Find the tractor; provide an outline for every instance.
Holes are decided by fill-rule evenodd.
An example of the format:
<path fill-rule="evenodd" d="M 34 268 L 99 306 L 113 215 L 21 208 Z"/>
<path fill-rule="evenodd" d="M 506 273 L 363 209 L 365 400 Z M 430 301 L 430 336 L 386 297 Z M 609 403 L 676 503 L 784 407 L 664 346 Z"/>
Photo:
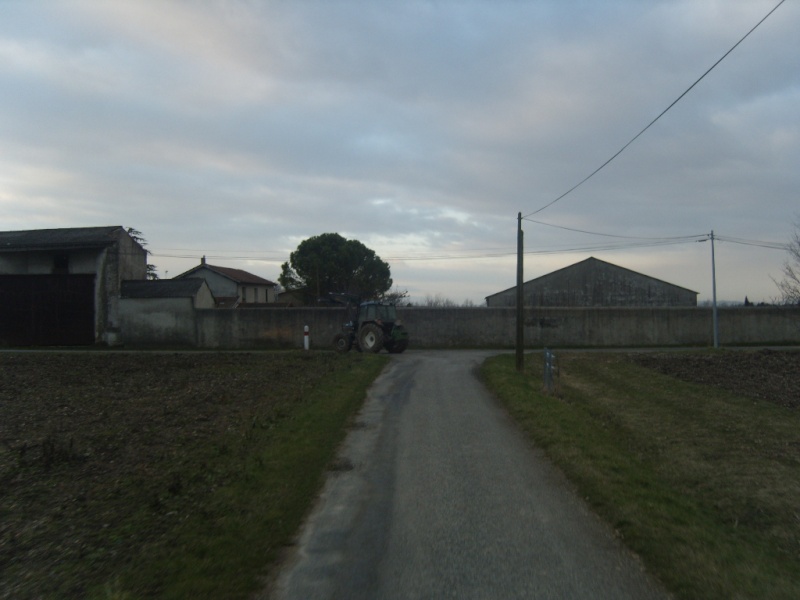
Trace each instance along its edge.
<path fill-rule="evenodd" d="M 407 331 L 397 317 L 395 304 L 376 301 L 362 302 L 359 297 L 341 294 L 330 294 L 331 298 L 338 303 L 346 305 L 350 320 L 343 325 L 342 331 L 335 336 L 333 342 L 335 350 L 340 353 L 347 353 L 354 345 L 358 351 L 377 353 L 384 348 L 390 353 L 402 353 L 407 348 L 409 336 Z"/>

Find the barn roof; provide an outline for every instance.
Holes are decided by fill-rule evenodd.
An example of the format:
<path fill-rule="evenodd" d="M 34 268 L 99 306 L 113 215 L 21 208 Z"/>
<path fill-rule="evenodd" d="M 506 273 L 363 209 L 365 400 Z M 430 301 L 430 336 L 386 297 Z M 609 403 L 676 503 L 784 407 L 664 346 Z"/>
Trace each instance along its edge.
<path fill-rule="evenodd" d="M 186 278 L 188 279 L 170 280 L 135 280 L 123 281 L 121 285 L 121 298 L 141 299 L 146 298 L 194 298 L 203 285 L 207 285 L 205 280 L 197 278 Z"/>
<path fill-rule="evenodd" d="M 101 248 L 112 245 L 116 240 L 116 234 L 120 231 L 124 231 L 123 226 L 107 226 L 101 227 L 66 228 L 13 231 L 6 231 L 0 232 L 0 252 L 31 251 L 40 250 L 94 248 Z"/>
<path fill-rule="evenodd" d="M 646 278 L 674 288 L 682 289 L 698 295 L 698 292 L 658 279 L 654 277 L 625 268 L 594 257 L 588 258 L 573 264 L 551 272 L 523 283 L 523 288 L 541 281 L 549 279 L 561 273 L 570 271 L 582 265 L 599 267 L 603 266 L 622 271 Z M 487 299 L 504 294 L 516 289 L 516 285 L 507 289 L 485 297 Z"/>

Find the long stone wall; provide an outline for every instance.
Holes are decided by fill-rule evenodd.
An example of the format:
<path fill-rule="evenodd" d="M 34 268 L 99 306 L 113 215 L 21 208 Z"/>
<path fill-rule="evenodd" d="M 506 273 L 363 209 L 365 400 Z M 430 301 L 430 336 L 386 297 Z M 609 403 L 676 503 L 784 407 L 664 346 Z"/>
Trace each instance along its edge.
<path fill-rule="evenodd" d="M 713 345 L 712 309 L 708 308 L 527 308 L 524 312 L 525 347 L 537 348 L 544 347 L 703 346 Z M 305 326 L 309 327 L 311 348 L 329 348 L 345 317 L 343 309 L 323 308 L 254 308 L 234 310 L 203 309 L 194 311 L 194 319 L 180 319 L 180 325 L 174 322 L 160 334 L 157 327 L 149 327 L 146 336 L 142 332 L 122 331 L 123 341 L 152 346 L 173 344 L 193 339 L 197 348 L 302 348 Z M 516 310 L 511 308 L 401 308 L 397 311 L 410 333 L 410 348 L 512 348 L 516 338 Z M 772 307 L 718 309 L 720 345 L 779 344 L 800 344 L 800 308 Z"/>
<path fill-rule="evenodd" d="M 525 308 L 524 313 L 524 338 L 526 347 L 611 347 L 634 346 L 713 346 L 713 321 L 711 308 Z M 406 309 L 402 313 L 410 331 L 413 345 L 423 347 L 513 347 L 516 337 L 516 309 L 490 308 L 458 309 Z M 800 309 L 776 307 L 718 309 L 720 341 L 721 345 L 800 343 Z"/>

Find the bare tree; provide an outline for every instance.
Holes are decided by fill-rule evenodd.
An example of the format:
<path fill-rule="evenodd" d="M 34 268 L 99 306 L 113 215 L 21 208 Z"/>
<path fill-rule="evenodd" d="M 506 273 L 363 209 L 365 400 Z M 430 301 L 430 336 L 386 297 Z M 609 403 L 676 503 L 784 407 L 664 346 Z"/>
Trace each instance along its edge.
<path fill-rule="evenodd" d="M 795 222 L 795 229 L 793 233 L 792 238 L 787 245 L 787 250 L 790 256 L 785 261 L 782 269 L 783 279 L 779 281 L 773 279 L 780 291 L 782 303 L 788 305 L 800 305 L 800 216 Z"/>
<path fill-rule="evenodd" d="M 390 302 L 397 305 L 400 305 L 402 301 L 407 299 L 409 295 L 408 290 L 401 290 L 397 285 L 393 290 L 382 293 L 381 300 L 386 302 Z"/>
<path fill-rule="evenodd" d="M 427 295 L 424 300 L 423 306 L 431 308 L 455 308 L 459 307 L 468 308 L 476 307 L 476 304 L 471 299 L 465 299 L 462 304 L 459 304 L 455 301 L 440 294 L 436 294 L 435 296 Z"/>
<path fill-rule="evenodd" d="M 431 308 L 453 308 L 457 306 L 457 303 L 450 299 L 444 297 L 440 294 L 436 294 L 435 296 L 429 295 L 425 297 L 423 306 Z"/>

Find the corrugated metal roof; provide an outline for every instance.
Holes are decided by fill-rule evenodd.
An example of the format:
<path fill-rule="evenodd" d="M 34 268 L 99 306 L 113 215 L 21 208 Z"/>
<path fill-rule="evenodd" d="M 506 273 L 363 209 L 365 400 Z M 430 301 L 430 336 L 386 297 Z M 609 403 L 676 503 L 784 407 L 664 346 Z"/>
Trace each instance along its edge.
<path fill-rule="evenodd" d="M 121 285 L 121 297 L 134 299 L 151 298 L 191 298 L 195 297 L 200 288 L 205 284 L 205 280 L 198 278 L 187 278 L 177 280 L 173 279 L 169 280 L 137 280 L 123 281 Z"/>
<path fill-rule="evenodd" d="M 27 251 L 41 249 L 105 247 L 113 244 L 116 240 L 114 233 L 124 229 L 120 226 L 48 229 L 0 232 L 0 252 Z"/>

